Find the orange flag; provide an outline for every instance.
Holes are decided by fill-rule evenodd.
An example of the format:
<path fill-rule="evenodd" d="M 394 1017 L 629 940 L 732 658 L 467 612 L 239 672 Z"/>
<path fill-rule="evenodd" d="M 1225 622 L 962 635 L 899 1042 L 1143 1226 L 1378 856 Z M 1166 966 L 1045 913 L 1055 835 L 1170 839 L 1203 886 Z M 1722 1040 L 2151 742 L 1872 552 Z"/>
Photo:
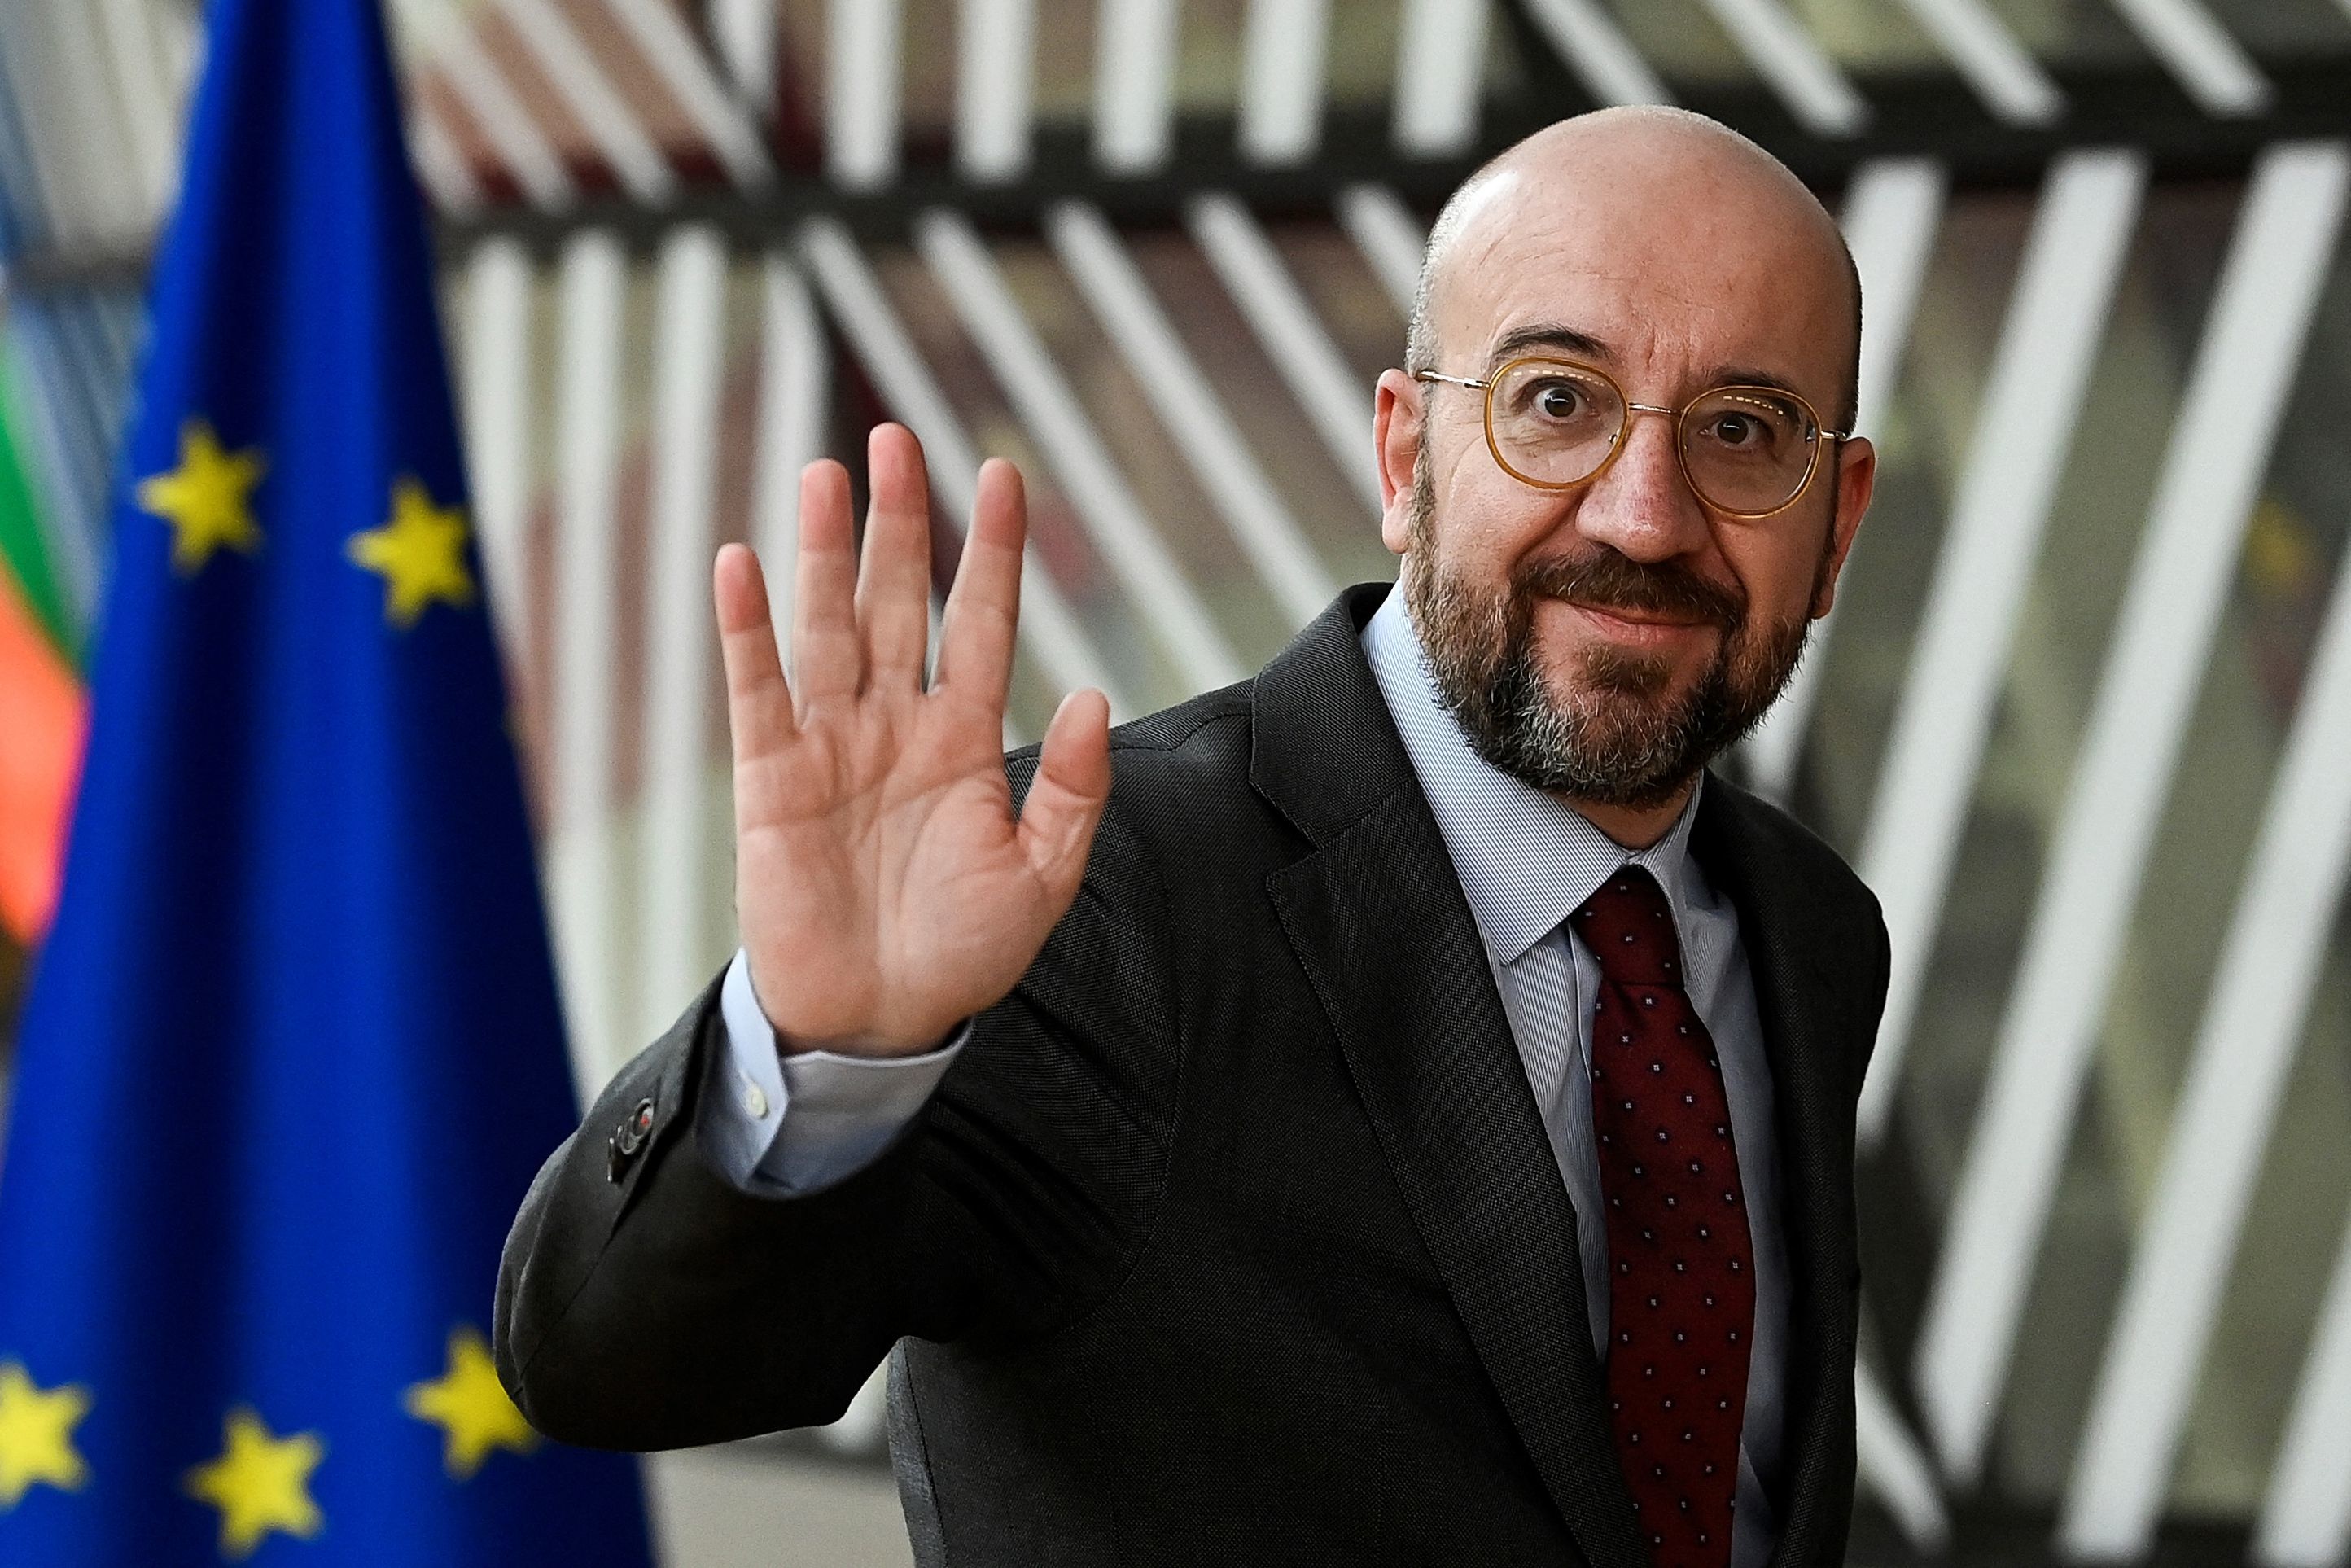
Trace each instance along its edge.
<path fill-rule="evenodd" d="M 0 570 L 0 924 L 19 945 L 30 947 L 47 929 L 57 894 L 67 824 L 80 760 L 84 719 L 84 695 L 68 664 L 44 636 L 9 574 Z"/>

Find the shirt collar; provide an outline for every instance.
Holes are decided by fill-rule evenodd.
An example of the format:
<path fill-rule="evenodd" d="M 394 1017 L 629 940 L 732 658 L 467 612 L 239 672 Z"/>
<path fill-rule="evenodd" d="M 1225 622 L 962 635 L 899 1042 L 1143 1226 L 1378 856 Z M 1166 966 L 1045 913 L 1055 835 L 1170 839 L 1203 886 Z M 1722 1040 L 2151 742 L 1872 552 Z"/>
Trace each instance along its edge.
<path fill-rule="evenodd" d="M 1499 964 L 1513 963 L 1561 925 L 1618 868 L 1628 863 L 1646 867 L 1665 891 L 1677 929 L 1687 935 L 1688 912 L 1705 899 L 1687 845 L 1704 784 L 1704 774 L 1667 834 L 1642 851 L 1620 845 L 1567 803 L 1499 770 L 1479 755 L 1438 696 L 1400 586 L 1392 591 L 1361 634 L 1364 652 L 1444 839 L 1490 956 Z"/>

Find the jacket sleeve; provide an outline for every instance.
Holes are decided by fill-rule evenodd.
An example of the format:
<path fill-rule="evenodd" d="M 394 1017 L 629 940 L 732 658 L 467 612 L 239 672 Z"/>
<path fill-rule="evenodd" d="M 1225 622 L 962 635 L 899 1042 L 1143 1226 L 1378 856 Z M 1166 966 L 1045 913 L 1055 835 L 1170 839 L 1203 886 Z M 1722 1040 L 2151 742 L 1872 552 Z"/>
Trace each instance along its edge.
<path fill-rule="evenodd" d="M 1182 1029 L 1163 885 L 1155 865 L 1113 810 L 1098 831 L 1081 892 L 1014 992 L 975 1021 L 970 1041 L 895 1144 L 846 1180 L 805 1197 L 746 1192 L 724 1175 L 695 1136 L 695 1099 L 726 1038 L 716 980 L 667 1034 L 623 1069 L 538 1176 L 508 1238 L 498 1281 L 494 1352 L 505 1386 L 537 1428 L 563 1441 L 636 1450 L 699 1445 L 835 1419 L 898 1337 L 1020 1341 L 1072 1322 L 1107 1296 L 1131 1267 L 1158 1199 L 1176 1109 Z"/>
<path fill-rule="evenodd" d="M 1865 886 L 1862 890 L 1871 963 L 1860 992 L 1861 1009 L 1852 1089 L 1857 1104 L 1875 1051 L 1889 990 L 1891 960 L 1890 939 L 1877 899 Z"/>

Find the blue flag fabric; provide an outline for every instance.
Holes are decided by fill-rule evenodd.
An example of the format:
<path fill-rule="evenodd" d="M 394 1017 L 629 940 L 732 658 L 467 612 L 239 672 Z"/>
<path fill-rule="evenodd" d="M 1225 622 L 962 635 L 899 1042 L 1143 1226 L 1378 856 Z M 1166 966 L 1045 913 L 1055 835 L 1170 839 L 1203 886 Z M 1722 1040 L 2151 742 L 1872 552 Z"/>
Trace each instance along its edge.
<path fill-rule="evenodd" d="M 538 1164 L 572 1124 L 559 1013 L 496 658 L 471 537 L 424 232 L 376 0 L 214 0 L 180 207 L 156 265 L 151 346 L 115 517 L 117 552 L 94 664 L 90 738 L 58 915 L 28 996 L 0 1197 L 0 1563 L 74 1568 L 189 1564 L 644 1564 L 650 1554 L 635 1461 L 541 1443 L 496 1384 L 486 1350 L 500 1243 Z"/>

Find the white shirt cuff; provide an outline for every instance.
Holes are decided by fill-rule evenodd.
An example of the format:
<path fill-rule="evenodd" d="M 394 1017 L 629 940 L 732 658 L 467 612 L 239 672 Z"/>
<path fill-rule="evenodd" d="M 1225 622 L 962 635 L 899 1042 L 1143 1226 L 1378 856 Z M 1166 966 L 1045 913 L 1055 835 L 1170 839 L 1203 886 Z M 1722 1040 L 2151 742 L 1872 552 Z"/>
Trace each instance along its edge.
<path fill-rule="evenodd" d="M 784 1053 L 751 986 L 747 956 L 738 949 L 723 981 L 721 1001 L 727 1049 L 715 1059 L 700 1116 L 704 1144 L 728 1179 L 746 1190 L 803 1196 L 846 1179 L 874 1159 L 918 1113 L 972 1031 L 967 1020 L 939 1048 L 916 1057 L 863 1058 L 820 1051 Z"/>

